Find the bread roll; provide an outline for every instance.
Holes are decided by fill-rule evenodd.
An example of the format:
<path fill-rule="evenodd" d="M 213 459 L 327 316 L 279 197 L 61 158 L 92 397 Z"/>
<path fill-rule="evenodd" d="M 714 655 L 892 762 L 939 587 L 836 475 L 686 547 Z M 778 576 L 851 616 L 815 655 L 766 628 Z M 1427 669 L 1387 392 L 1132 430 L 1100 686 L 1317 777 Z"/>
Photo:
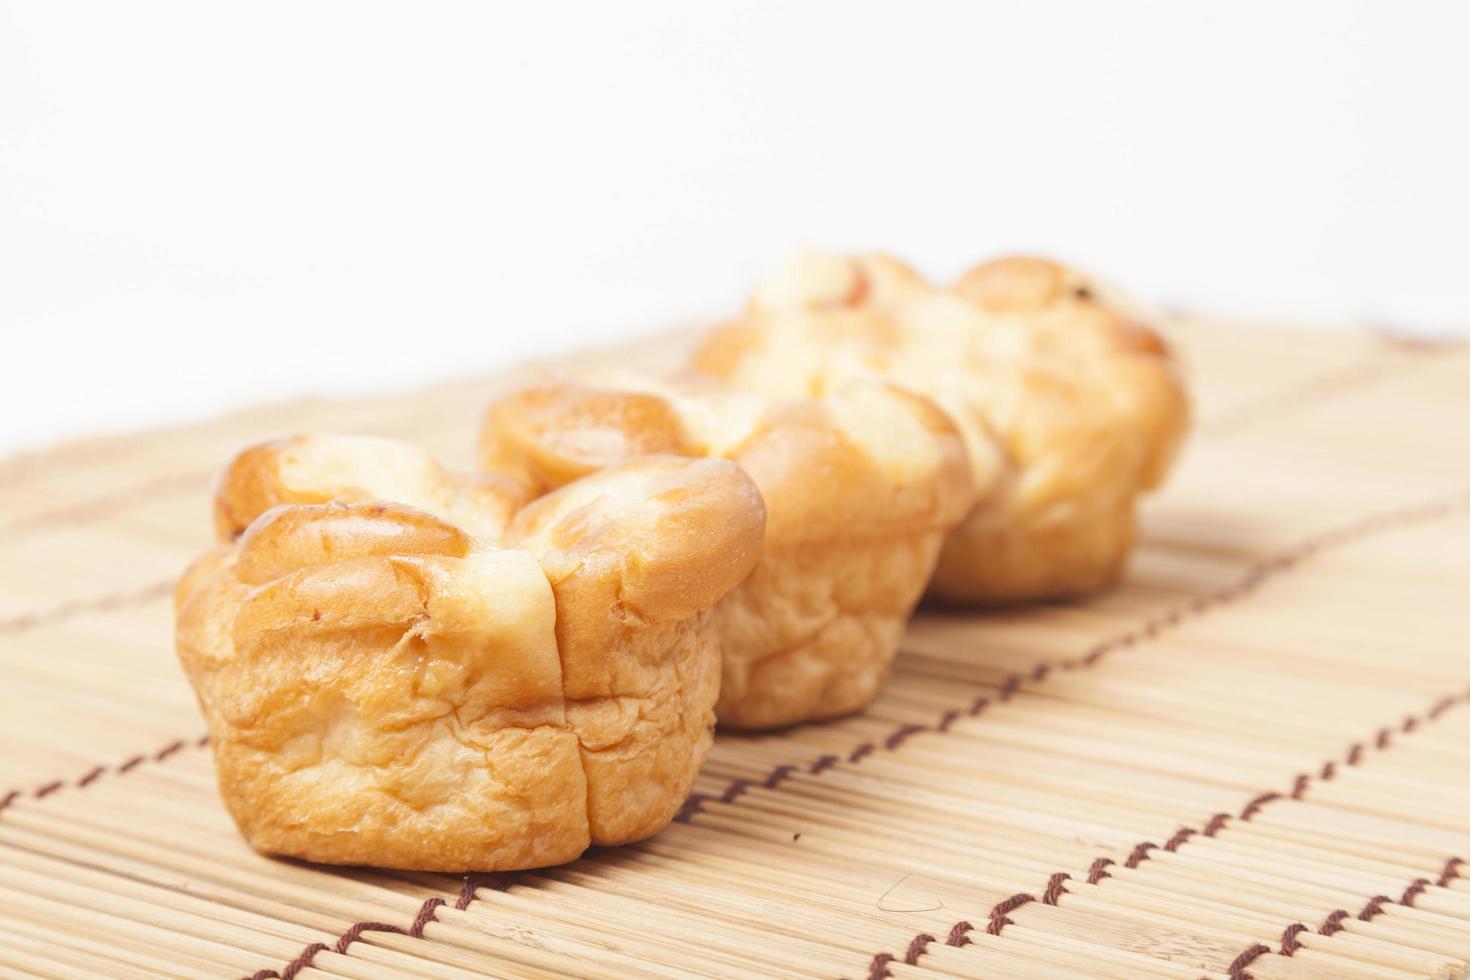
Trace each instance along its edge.
<path fill-rule="evenodd" d="M 218 489 L 221 537 L 242 536 L 196 561 L 176 589 L 177 649 L 207 718 L 222 797 L 250 844 L 261 852 L 322 862 L 448 872 L 526 869 L 572 860 L 591 844 L 621 844 L 655 834 L 677 813 L 710 746 L 719 676 L 718 647 L 708 610 L 750 572 L 759 552 L 764 516 L 759 493 L 737 466 L 721 461 L 650 455 L 571 483 L 515 513 L 481 480 L 457 481 L 408 446 L 318 435 L 255 447 L 226 469 Z"/>
<path fill-rule="evenodd" d="M 1188 426 L 1189 404 L 1177 363 L 1162 339 L 1123 298 L 1077 271 L 1041 258 L 1007 258 L 976 266 L 946 290 L 929 286 L 907 266 L 884 256 L 806 255 L 773 272 L 755 291 L 746 316 L 713 332 L 698 348 L 693 366 L 738 388 L 770 397 L 819 394 L 854 377 L 879 377 L 929 396 L 949 413 L 965 437 L 972 465 L 996 478 L 945 543 L 929 592 L 944 600 L 970 603 L 995 603 L 1074 596 L 1118 581 L 1133 539 L 1137 499 L 1163 481 Z"/>
<path fill-rule="evenodd" d="M 722 724 L 745 728 L 766 728 L 848 714 L 871 702 L 885 676 L 946 535 L 969 509 L 976 491 L 960 436 L 949 419 L 928 399 L 880 382 L 855 382 L 820 399 L 766 400 L 712 387 L 623 374 L 586 382 L 546 383 L 508 395 L 491 406 L 481 440 L 481 463 L 542 491 L 651 451 L 733 461 L 749 474 L 765 501 L 767 515 L 762 554 L 751 576 L 716 605 L 712 617 L 724 656 L 718 716 Z"/>

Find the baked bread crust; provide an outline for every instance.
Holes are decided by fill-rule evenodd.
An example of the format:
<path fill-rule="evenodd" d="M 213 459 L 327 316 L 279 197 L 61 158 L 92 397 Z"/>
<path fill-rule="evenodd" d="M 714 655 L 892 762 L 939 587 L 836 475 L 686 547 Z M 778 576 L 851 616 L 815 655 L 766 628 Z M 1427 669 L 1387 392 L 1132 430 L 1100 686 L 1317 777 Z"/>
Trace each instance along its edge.
<path fill-rule="evenodd" d="M 994 473 L 993 488 L 947 539 L 929 590 L 937 598 L 955 602 L 994 603 L 1077 595 L 1118 581 L 1133 539 L 1137 497 L 1162 483 L 1188 426 L 1189 404 L 1178 366 L 1162 338 L 1120 296 L 1081 273 L 1043 258 L 1015 257 L 988 262 L 966 272 L 951 289 L 930 288 L 911 269 L 888 257 L 807 255 L 776 271 L 755 290 L 746 317 L 715 330 L 694 354 L 694 368 L 741 388 L 772 396 L 819 393 L 847 377 L 877 375 L 930 396 L 955 418 L 977 470 Z"/>
<path fill-rule="evenodd" d="M 540 490 L 637 456 L 651 447 L 692 456 L 732 460 L 750 475 L 765 501 L 767 517 L 761 556 L 749 578 L 716 605 L 711 615 L 722 647 L 722 682 L 717 714 L 722 724 L 743 728 L 767 728 L 852 713 L 870 702 L 885 678 L 913 607 L 927 582 L 944 536 L 967 512 L 976 493 L 960 436 L 949 419 L 930 400 L 882 382 L 853 382 L 822 399 L 769 401 L 698 383 L 625 375 L 597 383 L 553 382 L 506 395 L 489 408 L 481 439 L 481 460 Z"/>
<path fill-rule="evenodd" d="M 442 515 L 381 499 L 383 484 L 331 482 L 348 469 L 373 478 L 382 449 L 346 437 L 310 437 L 312 466 L 297 469 L 292 491 L 376 502 L 277 503 L 279 486 L 257 475 L 277 471 L 286 452 L 299 464 L 299 440 L 250 449 L 224 472 L 219 489 L 233 519 L 220 525 L 223 538 L 243 519 L 244 535 L 197 560 L 175 590 L 178 652 L 208 721 L 221 795 L 247 839 L 258 851 L 322 862 L 451 872 L 539 867 L 571 860 L 592 844 L 621 844 L 657 833 L 683 804 L 711 742 L 720 663 L 708 609 L 748 574 L 757 557 L 763 524 L 762 501 L 749 479 L 729 462 L 653 456 L 592 475 L 531 504 L 496 529 L 503 548 Z M 461 507 L 469 484 L 447 478 L 456 491 L 443 498 Z M 474 523 L 491 528 L 496 520 L 482 513 Z"/>
<path fill-rule="evenodd" d="M 479 536 L 495 542 L 516 511 L 530 499 L 526 487 L 492 473 L 468 478 L 449 474 L 429 455 L 402 441 L 369 436 L 317 433 L 296 435 L 251 446 L 235 456 L 216 477 L 213 498 L 216 533 L 222 542 L 236 539 L 259 514 L 278 504 L 390 500 L 449 517 Z"/>

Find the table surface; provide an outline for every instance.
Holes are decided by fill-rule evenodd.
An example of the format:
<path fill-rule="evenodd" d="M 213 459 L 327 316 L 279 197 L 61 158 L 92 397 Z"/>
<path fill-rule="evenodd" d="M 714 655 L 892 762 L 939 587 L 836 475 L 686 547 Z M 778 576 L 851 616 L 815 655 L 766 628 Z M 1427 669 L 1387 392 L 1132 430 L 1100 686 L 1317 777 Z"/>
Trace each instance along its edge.
<path fill-rule="evenodd" d="M 82 443 L 0 461 L 0 972 L 7 976 L 268 977 L 646 976 L 1393 977 L 1462 975 L 1470 950 L 1470 784 L 1470 350 L 1360 333 L 1308 333 L 1191 319 L 1171 328 L 1192 373 L 1199 424 L 1172 480 L 1145 508 L 1142 539 L 1123 587 L 1085 600 L 985 613 L 921 610 L 882 697 L 858 717 L 759 736 L 721 735 L 682 819 L 652 840 L 543 871 L 469 878 L 319 867 L 258 857 L 245 847 L 217 799 L 200 716 L 172 653 L 169 588 L 180 569 L 210 542 L 207 487 L 214 468 L 248 441 L 306 428 L 371 432 L 413 439 L 454 465 L 467 465 L 480 409 L 502 379 L 468 379 L 389 399 L 271 405 L 194 425 Z M 677 355 L 677 337 L 617 353 L 620 362 L 656 365 Z"/>

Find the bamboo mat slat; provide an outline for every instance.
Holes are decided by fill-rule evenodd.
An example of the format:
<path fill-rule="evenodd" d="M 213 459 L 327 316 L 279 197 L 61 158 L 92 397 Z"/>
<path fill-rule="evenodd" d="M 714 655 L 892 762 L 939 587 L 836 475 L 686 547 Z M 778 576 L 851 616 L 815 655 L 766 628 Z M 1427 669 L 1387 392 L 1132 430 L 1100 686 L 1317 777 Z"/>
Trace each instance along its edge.
<path fill-rule="evenodd" d="M 168 590 L 179 569 L 210 541 L 207 495 L 211 470 L 246 442 L 308 427 L 374 432 L 415 440 L 454 465 L 467 466 L 479 409 L 504 378 L 472 378 L 394 397 L 264 406 L 200 424 L 74 444 L 0 462 L 0 976 L 28 977 L 772 977 L 1233 977 L 1386 978 L 1466 976 L 1470 953 L 1470 351 L 1354 332 L 1317 333 L 1187 319 L 1173 333 L 1192 371 L 1200 424 L 1169 487 L 1145 507 L 1143 538 L 1123 587 L 1092 599 L 987 613 L 922 610 L 881 698 L 861 716 L 757 736 L 721 735 L 680 820 L 653 840 L 534 873 L 457 877 L 325 868 L 261 858 L 244 847 L 216 797 L 202 724 L 172 653 Z M 678 360 L 681 339 L 662 338 L 605 357 L 657 367 Z"/>

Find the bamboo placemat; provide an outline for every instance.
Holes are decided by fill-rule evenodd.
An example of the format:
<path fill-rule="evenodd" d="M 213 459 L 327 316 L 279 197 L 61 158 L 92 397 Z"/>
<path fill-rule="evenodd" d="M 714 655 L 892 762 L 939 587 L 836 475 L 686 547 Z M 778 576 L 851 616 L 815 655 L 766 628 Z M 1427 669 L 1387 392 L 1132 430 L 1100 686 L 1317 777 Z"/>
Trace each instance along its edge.
<path fill-rule="evenodd" d="M 682 976 L 845 977 L 1461 977 L 1470 951 L 1470 749 L 1470 349 L 1406 343 L 1367 333 L 1312 333 L 1186 320 L 1173 333 L 1192 369 L 1200 425 L 1168 490 L 1147 504 L 1144 536 L 1125 587 L 1090 600 L 992 613 L 922 612 L 880 700 L 862 716 L 756 737 L 721 736 L 682 818 L 654 840 L 541 872 L 464 878 L 323 868 L 257 857 L 242 844 L 217 799 L 199 717 L 171 650 L 170 580 L 209 539 L 207 487 L 212 469 L 245 442 L 307 427 L 367 431 L 409 438 L 464 466 L 481 406 L 499 381 L 475 378 L 400 397 L 266 407 L 187 427 L 87 442 L 0 462 L 0 975 L 9 976 L 247 977 Z M 623 363 L 673 359 L 679 343 L 666 339 L 617 355 Z"/>

